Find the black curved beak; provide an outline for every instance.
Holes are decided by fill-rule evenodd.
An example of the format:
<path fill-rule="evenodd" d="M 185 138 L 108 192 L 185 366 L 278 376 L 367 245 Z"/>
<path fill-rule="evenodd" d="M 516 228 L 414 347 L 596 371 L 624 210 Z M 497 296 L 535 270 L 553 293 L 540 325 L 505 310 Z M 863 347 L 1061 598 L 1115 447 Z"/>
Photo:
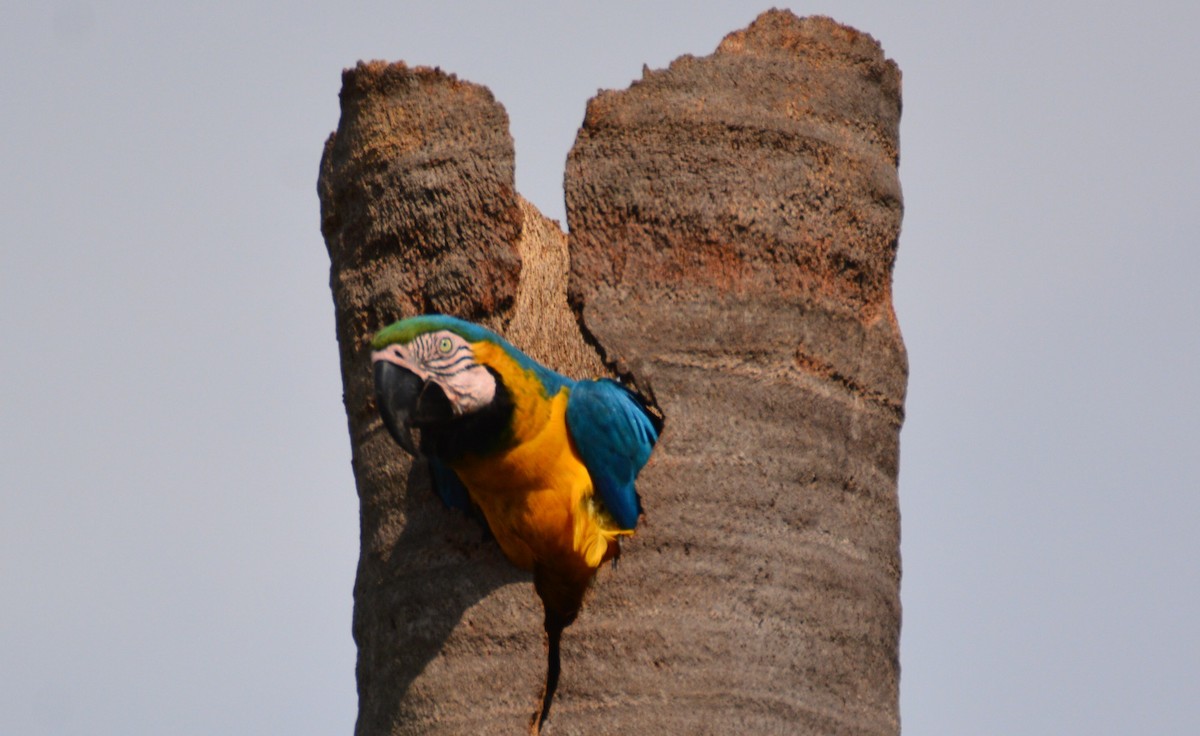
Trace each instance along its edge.
<path fill-rule="evenodd" d="M 417 450 L 412 438 L 412 416 L 425 383 L 415 374 L 390 362 L 381 360 L 374 363 L 375 395 L 377 406 L 384 424 L 391 435 L 400 446 L 411 455 L 416 456 Z"/>
<path fill-rule="evenodd" d="M 426 382 L 410 371 L 385 360 L 378 360 L 374 365 L 376 400 L 382 419 L 389 432 L 399 445 L 414 457 L 419 453 L 412 437 L 413 426 L 420 428 L 449 421 L 455 417 L 453 406 L 441 388 L 434 383 Z"/>

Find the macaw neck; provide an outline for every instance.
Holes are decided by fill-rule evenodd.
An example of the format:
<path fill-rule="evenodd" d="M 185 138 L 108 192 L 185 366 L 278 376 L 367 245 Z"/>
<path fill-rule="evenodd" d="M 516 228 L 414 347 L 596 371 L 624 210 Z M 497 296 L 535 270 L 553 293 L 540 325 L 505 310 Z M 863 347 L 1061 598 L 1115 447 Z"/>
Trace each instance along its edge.
<path fill-rule="evenodd" d="M 423 429 L 423 451 L 452 465 L 465 455 L 486 456 L 513 448 L 540 434 L 551 419 L 551 400 L 574 381 L 537 364 L 519 352 L 511 351 L 496 343 L 484 341 L 472 344 L 476 361 L 488 369 L 497 382 L 494 400 L 484 409 L 457 418 L 441 426 Z"/>
<path fill-rule="evenodd" d="M 534 362 L 522 353 L 490 341 L 472 344 L 477 361 L 487 367 L 497 378 L 497 384 L 502 385 L 511 403 L 511 412 L 506 449 L 519 445 L 539 435 L 551 419 L 551 400 L 571 383 L 568 379 Z"/>
<path fill-rule="evenodd" d="M 516 392 L 520 387 L 528 386 L 532 393 L 537 393 L 544 397 L 552 397 L 558 394 L 563 387 L 569 387 L 576 382 L 540 364 L 510 345 L 486 341 L 471 343 L 477 361 L 491 369 L 500 376 L 511 392 Z"/>
<path fill-rule="evenodd" d="M 496 380 L 496 389 L 492 402 L 482 409 L 438 425 L 421 428 L 421 453 L 451 464 L 466 454 L 485 455 L 502 449 L 511 443 L 511 429 L 514 407 L 512 399 L 503 382 L 493 369 L 488 369 Z"/>

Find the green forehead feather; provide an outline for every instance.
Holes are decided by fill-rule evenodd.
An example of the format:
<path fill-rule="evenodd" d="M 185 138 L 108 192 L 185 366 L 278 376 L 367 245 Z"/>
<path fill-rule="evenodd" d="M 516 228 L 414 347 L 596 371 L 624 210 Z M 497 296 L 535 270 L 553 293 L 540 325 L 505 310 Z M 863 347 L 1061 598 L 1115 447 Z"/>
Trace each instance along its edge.
<path fill-rule="evenodd" d="M 421 334 L 443 330 L 447 330 L 460 336 L 469 342 L 477 342 L 484 341 L 501 342 L 497 335 L 483 327 L 455 318 L 443 315 L 423 315 L 400 320 L 379 331 L 372 340 L 372 348 L 377 350 L 392 344 L 407 344 Z"/>

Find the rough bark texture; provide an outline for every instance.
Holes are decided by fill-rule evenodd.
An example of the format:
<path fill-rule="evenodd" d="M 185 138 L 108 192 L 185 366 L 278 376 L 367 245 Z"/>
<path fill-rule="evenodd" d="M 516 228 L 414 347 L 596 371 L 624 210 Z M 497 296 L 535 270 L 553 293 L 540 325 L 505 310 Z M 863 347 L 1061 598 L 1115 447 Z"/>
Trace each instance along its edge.
<path fill-rule="evenodd" d="M 666 432 L 639 484 L 647 514 L 615 571 L 605 569 L 563 644 L 563 678 L 547 734 L 658 733 L 897 733 L 899 598 L 897 463 L 907 365 L 889 294 L 902 205 L 898 176 L 899 73 L 870 37 L 830 21 L 772 11 L 725 39 L 712 57 L 680 59 L 622 92 L 604 92 L 592 100 L 566 170 L 572 311 L 567 308 L 568 238 L 513 191 L 513 154 L 504 111 L 485 89 L 432 70 L 374 63 L 344 73 L 340 127 L 326 145 L 319 182 L 361 516 L 362 554 L 354 593 L 360 710 L 356 734 L 523 733 L 538 702 L 545 658 L 540 609 L 528 577 L 510 567 L 476 524 L 438 503 L 423 472 L 392 445 L 374 412 L 366 344 L 375 330 L 402 316 L 437 310 L 485 322 L 547 365 L 580 378 L 605 372 L 597 351 L 654 397 L 667 416 Z"/>
<path fill-rule="evenodd" d="M 575 644 L 574 680 L 562 691 L 561 719 L 582 733 L 608 730 L 615 717 L 648 733 L 731 732 L 885 734 L 897 733 L 899 598 L 898 438 L 908 368 L 889 293 L 902 208 L 897 174 L 900 74 L 872 38 L 827 19 L 772 12 L 724 40 L 712 57 L 682 57 L 664 71 L 648 72 L 626 92 L 603 92 L 591 101 L 566 174 L 572 299 L 607 357 L 640 372 L 667 417 L 667 431 L 642 481 L 647 518 L 621 572 L 620 593 L 638 607 L 636 616 L 589 615 L 580 627 L 598 632 L 596 646 Z M 625 641 L 616 660 L 629 676 L 601 689 L 615 704 L 665 701 L 670 707 L 596 709 L 600 693 L 577 673 L 616 670 L 602 640 Z"/>
<path fill-rule="evenodd" d="M 434 310 L 477 320 L 509 334 L 518 345 L 546 364 L 575 373 L 601 369 L 594 351 L 584 343 L 565 301 L 566 239 L 557 226 L 514 193 L 513 147 L 505 112 L 486 89 L 435 70 L 371 62 L 344 72 L 339 128 L 326 143 L 318 182 L 324 235 L 331 259 L 331 280 L 356 483 L 360 499 L 361 554 L 356 581 L 353 630 L 359 653 L 357 672 L 360 706 L 356 734 L 427 733 L 508 733 L 529 720 L 544 676 L 542 613 L 528 576 L 513 569 L 475 522 L 440 505 L 430 487 L 424 463 L 413 464 L 384 431 L 374 405 L 368 344 L 375 331 L 401 317 Z"/>

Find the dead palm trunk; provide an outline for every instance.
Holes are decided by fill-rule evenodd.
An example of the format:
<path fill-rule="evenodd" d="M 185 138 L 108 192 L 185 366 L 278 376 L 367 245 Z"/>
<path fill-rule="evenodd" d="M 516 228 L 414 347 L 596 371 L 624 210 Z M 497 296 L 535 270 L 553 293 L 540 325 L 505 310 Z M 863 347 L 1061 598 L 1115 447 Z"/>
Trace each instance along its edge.
<path fill-rule="evenodd" d="M 512 569 L 474 523 L 439 506 L 421 468 L 392 446 L 372 407 L 366 343 L 373 331 L 402 316 L 436 310 L 487 322 L 539 360 L 578 377 L 609 369 L 631 376 L 666 414 L 667 430 L 639 484 L 647 514 L 615 572 L 606 571 L 563 641 L 563 676 L 548 733 L 897 733 L 899 598 L 898 446 L 907 364 L 891 303 L 890 284 L 902 209 L 898 177 L 899 73 L 871 38 L 831 21 L 770 11 L 704 58 L 685 57 L 620 92 L 605 92 L 591 101 L 566 174 L 570 261 L 568 310 L 568 239 L 513 192 L 513 153 L 504 112 L 486 90 L 436 71 L 373 63 L 345 72 L 340 126 L 325 148 L 319 183 L 361 516 L 362 550 L 355 590 L 354 634 L 359 647 L 359 733 L 522 733 L 539 700 L 544 654 L 539 607 L 528 577 Z"/>

